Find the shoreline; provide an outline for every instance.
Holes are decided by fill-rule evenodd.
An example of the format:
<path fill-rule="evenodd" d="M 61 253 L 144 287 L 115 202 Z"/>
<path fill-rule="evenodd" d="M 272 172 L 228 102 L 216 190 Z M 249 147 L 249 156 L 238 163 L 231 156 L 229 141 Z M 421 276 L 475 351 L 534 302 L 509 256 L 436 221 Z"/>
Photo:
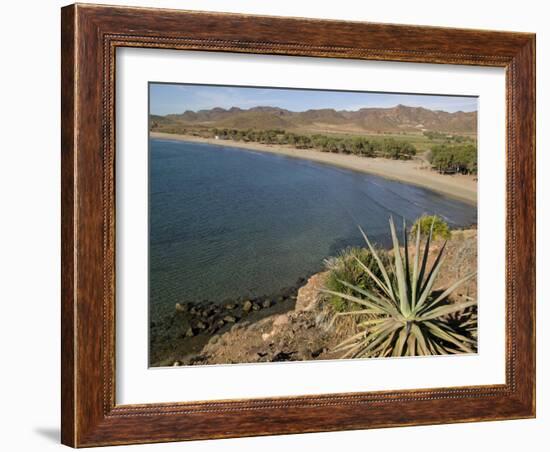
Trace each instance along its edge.
<path fill-rule="evenodd" d="M 472 176 L 460 175 L 443 175 L 431 170 L 422 167 L 423 163 L 418 160 L 395 160 L 379 158 L 361 157 L 354 155 L 323 152 L 309 149 L 298 149 L 288 145 L 271 145 L 253 142 L 244 142 L 229 140 L 218 140 L 187 135 L 155 132 L 150 132 L 150 138 L 154 138 L 201 143 L 245 149 L 302 159 L 338 167 L 367 174 L 371 174 L 405 183 L 422 187 L 461 201 L 473 206 L 477 206 L 477 183 Z"/>
<path fill-rule="evenodd" d="M 159 367 L 243 364 L 289 361 L 330 360 L 340 358 L 333 348 L 349 336 L 350 323 L 344 323 L 334 329 L 326 329 L 335 311 L 331 308 L 330 301 L 320 296 L 320 291 L 325 285 L 330 271 L 325 268 L 307 278 L 303 278 L 282 297 L 264 296 L 248 299 L 231 300 L 224 306 L 190 302 L 176 303 L 173 312 L 162 321 L 150 324 L 150 367 Z M 435 288 L 446 288 L 469 272 L 469 265 L 477 265 L 477 229 L 463 229 L 453 234 L 446 247 L 448 259 L 444 260 Z M 477 293 L 477 277 L 465 284 L 455 302 Z M 430 250 L 435 251 L 443 245 L 443 240 L 432 242 Z M 430 262 L 434 261 L 436 253 L 430 252 Z"/>
<path fill-rule="evenodd" d="M 274 294 L 249 297 L 237 297 L 220 303 L 206 300 L 193 302 L 189 301 L 175 303 L 172 313 L 167 313 L 160 318 L 150 321 L 149 325 L 150 343 L 150 360 L 149 364 L 153 367 L 172 366 L 174 353 L 179 356 L 178 361 L 193 364 L 196 359 L 200 359 L 201 351 L 213 337 L 219 337 L 236 327 L 243 328 L 260 322 L 264 319 L 294 311 L 297 301 L 298 292 L 303 285 L 307 283 L 307 278 L 300 278 L 293 286 L 284 288 Z"/>

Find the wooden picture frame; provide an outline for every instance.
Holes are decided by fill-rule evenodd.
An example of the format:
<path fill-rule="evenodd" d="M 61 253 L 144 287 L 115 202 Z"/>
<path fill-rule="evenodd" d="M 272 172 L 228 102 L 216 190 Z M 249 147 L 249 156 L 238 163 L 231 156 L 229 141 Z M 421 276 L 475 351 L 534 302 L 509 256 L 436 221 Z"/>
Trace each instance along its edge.
<path fill-rule="evenodd" d="M 103 6 L 76 4 L 62 8 L 62 407 L 62 443 L 76 447 L 218 438 L 525 418 L 535 417 L 535 34 L 413 26 Z M 120 47 L 134 47 L 375 60 L 502 67 L 506 69 L 507 140 L 506 149 L 506 383 L 501 385 L 356 393 L 207 402 L 181 402 L 123 406 L 115 404 L 115 95 L 115 50 Z"/>

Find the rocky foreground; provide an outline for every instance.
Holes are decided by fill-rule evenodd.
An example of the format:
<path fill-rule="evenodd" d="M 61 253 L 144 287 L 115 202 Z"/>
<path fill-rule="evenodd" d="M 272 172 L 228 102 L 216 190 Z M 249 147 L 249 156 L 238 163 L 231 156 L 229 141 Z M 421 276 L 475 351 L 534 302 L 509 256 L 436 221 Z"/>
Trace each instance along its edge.
<path fill-rule="evenodd" d="M 210 341 L 216 341 L 218 337 L 226 333 L 236 326 L 241 327 L 259 322 L 263 318 L 275 315 L 293 310 L 296 303 L 298 287 L 307 281 L 302 278 L 297 286 L 284 289 L 278 295 L 227 301 L 223 303 L 193 302 L 186 301 L 175 304 L 174 313 L 150 322 L 150 361 L 152 366 L 160 366 L 173 365 L 175 361 L 182 364 L 194 364 L 202 359 L 201 349 Z"/>
<path fill-rule="evenodd" d="M 352 317 L 344 318 L 331 325 L 334 310 L 319 292 L 329 272 L 325 271 L 314 275 L 300 289 L 290 289 L 277 299 L 269 298 L 253 300 L 246 300 L 219 306 L 210 305 L 176 304 L 174 315 L 157 324 L 151 325 L 151 362 L 153 366 L 168 366 L 268 362 L 332 359 L 339 357 L 331 351 L 337 344 L 357 331 Z M 477 230 L 453 231 L 452 239 L 447 243 L 446 254 L 437 287 L 445 288 L 477 267 Z M 457 300 L 468 298 L 477 298 L 477 282 L 475 278 L 452 295 Z M 441 245 L 436 242 L 430 249 L 430 260 L 434 259 Z"/>

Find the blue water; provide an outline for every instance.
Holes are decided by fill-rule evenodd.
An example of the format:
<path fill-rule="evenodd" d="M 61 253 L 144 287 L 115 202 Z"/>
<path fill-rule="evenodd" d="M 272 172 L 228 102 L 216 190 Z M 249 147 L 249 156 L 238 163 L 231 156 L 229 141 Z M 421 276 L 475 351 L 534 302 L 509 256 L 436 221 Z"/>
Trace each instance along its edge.
<path fill-rule="evenodd" d="M 410 223 L 420 215 L 438 213 L 453 227 L 473 225 L 478 221 L 475 207 L 422 188 L 374 176 L 307 161 L 224 146 L 152 139 L 150 143 L 150 242 L 149 247 L 150 269 L 150 305 L 153 316 L 172 310 L 175 302 L 208 300 L 216 301 L 243 296 L 249 297 L 272 294 L 321 269 L 324 258 L 334 255 L 347 246 L 364 244 L 356 225 L 361 225 L 373 240 L 383 245 L 388 244 L 388 218 L 405 219 Z"/>

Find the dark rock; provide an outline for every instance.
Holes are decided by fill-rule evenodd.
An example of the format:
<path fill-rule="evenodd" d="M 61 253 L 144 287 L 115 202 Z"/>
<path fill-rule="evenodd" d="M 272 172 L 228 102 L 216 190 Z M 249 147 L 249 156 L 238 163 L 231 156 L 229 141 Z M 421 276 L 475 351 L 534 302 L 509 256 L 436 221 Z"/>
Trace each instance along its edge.
<path fill-rule="evenodd" d="M 189 327 L 185 334 L 186 337 L 191 337 L 195 336 L 195 333 L 192 327 Z"/>
<path fill-rule="evenodd" d="M 286 352 L 282 351 L 275 354 L 272 359 L 272 362 L 276 362 L 291 361 L 292 359 L 292 355 L 296 353 L 294 352 Z"/>
<path fill-rule="evenodd" d="M 311 357 L 313 358 L 317 358 L 319 355 L 325 351 L 325 348 L 319 348 L 311 353 Z"/>
<path fill-rule="evenodd" d="M 180 303 L 176 303 L 175 306 L 175 310 L 178 312 L 187 312 L 188 308 L 189 307 L 185 304 Z"/>
<path fill-rule="evenodd" d="M 208 357 L 204 355 L 194 355 L 196 356 L 191 356 L 189 359 L 189 364 L 200 364 L 205 363 Z"/>
<path fill-rule="evenodd" d="M 252 310 L 255 311 L 259 311 L 261 308 L 262 307 L 258 304 L 257 303 L 253 303 L 252 306 Z"/>
<path fill-rule="evenodd" d="M 262 307 L 265 308 L 269 308 L 272 304 L 270 299 L 267 299 L 262 302 Z"/>
<path fill-rule="evenodd" d="M 287 287 L 280 291 L 281 296 L 283 297 L 287 297 L 293 293 L 295 289 Z"/>
<path fill-rule="evenodd" d="M 197 329 L 202 330 L 206 329 L 207 327 L 207 326 L 204 322 L 200 321 L 198 323 L 197 321 L 196 327 Z"/>

